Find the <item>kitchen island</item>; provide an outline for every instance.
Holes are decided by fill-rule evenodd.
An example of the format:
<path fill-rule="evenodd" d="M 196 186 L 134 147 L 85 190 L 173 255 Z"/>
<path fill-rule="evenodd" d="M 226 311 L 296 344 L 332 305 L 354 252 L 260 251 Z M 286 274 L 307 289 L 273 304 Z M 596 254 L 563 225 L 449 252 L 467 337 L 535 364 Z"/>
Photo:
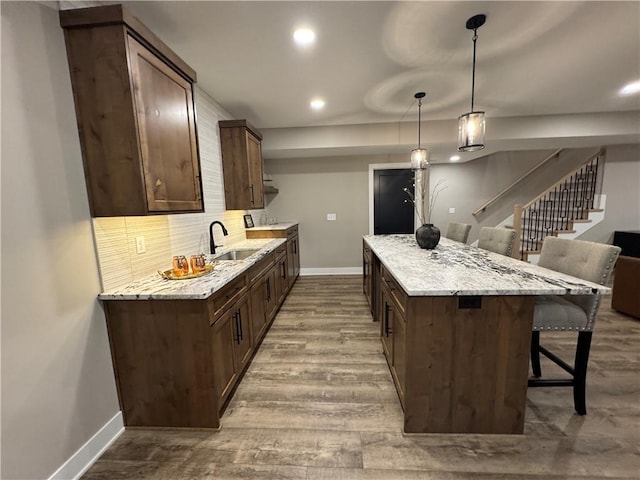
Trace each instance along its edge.
<path fill-rule="evenodd" d="M 597 295 L 608 292 L 609 288 L 444 238 L 434 250 L 421 250 L 412 235 L 365 236 L 363 240 L 364 282 L 375 320 L 380 320 L 382 345 L 404 412 L 404 433 L 481 433 L 510 434 L 523 433 L 534 300 L 536 295 Z"/>

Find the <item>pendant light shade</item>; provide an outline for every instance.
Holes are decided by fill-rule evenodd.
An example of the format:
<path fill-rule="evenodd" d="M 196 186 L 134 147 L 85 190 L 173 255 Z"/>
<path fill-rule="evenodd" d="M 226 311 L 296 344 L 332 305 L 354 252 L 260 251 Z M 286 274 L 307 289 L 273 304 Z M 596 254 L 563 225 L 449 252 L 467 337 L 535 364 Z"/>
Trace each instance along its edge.
<path fill-rule="evenodd" d="M 485 124 L 485 116 L 484 112 L 470 112 L 462 115 L 458 118 L 459 122 L 458 143 L 460 151 L 476 151 L 484 148 Z"/>
<path fill-rule="evenodd" d="M 416 170 L 426 170 L 429 166 L 429 160 L 430 154 L 428 150 L 421 148 L 421 140 L 420 136 L 421 132 L 421 113 L 422 99 L 426 96 L 425 92 L 417 92 L 414 96 L 418 101 L 418 147 L 411 152 L 411 169 Z"/>
<path fill-rule="evenodd" d="M 473 42 L 472 88 L 471 93 L 471 111 L 460 116 L 459 119 L 458 151 L 476 151 L 484 148 L 485 126 L 485 113 L 482 111 L 474 111 L 475 76 L 477 29 L 486 23 L 486 15 L 479 14 L 472 17 L 466 22 L 466 28 L 474 31 Z"/>
<path fill-rule="evenodd" d="M 419 170 L 424 170 L 428 168 L 429 164 L 429 159 L 430 155 L 428 150 L 422 148 L 418 148 L 411 151 L 411 169 L 416 170 L 421 169 Z"/>

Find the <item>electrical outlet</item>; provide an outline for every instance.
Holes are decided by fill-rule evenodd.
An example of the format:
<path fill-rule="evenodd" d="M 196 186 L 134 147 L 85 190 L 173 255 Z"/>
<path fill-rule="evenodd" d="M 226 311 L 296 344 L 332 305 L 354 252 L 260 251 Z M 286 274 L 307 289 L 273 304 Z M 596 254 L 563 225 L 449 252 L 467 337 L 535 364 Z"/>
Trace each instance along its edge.
<path fill-rule="evenodd" d="M 135 237 L 136 245 L 136 250 L 137 254 L 141 254 L 146 252 L 145 237 L 143 236 L 137 236 Z"/>
<path fill-rule="evenodd" d="M 455 214 L 456 210 L 455 207 L 450 207 L 449 210 L 449 214 Z"/>
<path fill-rule="evenodd" d="M 337 219 L 337 215 L 334 213 L 327 213 L 327 220 L 330 221 L 335 221 Z"/>

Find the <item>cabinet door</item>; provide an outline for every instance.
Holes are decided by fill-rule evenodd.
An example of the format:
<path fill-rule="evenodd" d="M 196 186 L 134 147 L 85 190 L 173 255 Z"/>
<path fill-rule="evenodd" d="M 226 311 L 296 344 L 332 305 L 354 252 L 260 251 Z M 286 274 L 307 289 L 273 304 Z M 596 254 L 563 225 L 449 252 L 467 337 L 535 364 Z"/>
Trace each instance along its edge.
<path fill-rule="evenodd" d="M 253 341 L 252 343 L 249 303 L 247 295 L 244 295 L 242 299 L 232 308 L 230 315 L 232 317 L 234 325 L 234 346 L 237 369 L 238 373 L 242 372 L 249 361 L 253 351 Z"/>
<path fill-rule="evenodd" d="M 228 210 L 242 210 L 264 208 L 263 175 L 263 169 L 261 145 L 261 134 L 245 120 L 219 121 L 226 208 Z"/>
<path fill-rule="evenodd" d="M 371 257 L 371 252 L 370 248 L 365 246 L 363 252 L 363 292 L 367 299 L 371 311 L 373 312 L 372 295 L 372 277 L 371 270 L 372 266 Z"/>
<path fill-rule="evenodd" d="M 263 173 L 263 164 L 260 140 L 255 137 L 249 132 L 247 132 L 247 144 L 249 181 L 249 193 L 250 209 L 264 208 Z"/>
<path fill-rule="evenodd" d="M 381 321 L 382 312 L 381 301 L 381 286 L 382 282 L 381 277 L 381 267 L 379 259 L 372 252 L 371 265 L 371 293 L 372 309 L 373 321 Z"/>
<path fill-rule="evenodd" d="M 201 191 L 198 153 L 196 140 L 192 85 L 129 35 L 128 39 L 131 73 L 139 135 L 139 146 L 141 154 L 147 202 L 149 212 L 184 211 L 203 210 Z"/>
<path fill-rule="evenodd" d="M 276 282 L 276 269 L 272 268 L 266 276 L 265 280 L 266 298 L 266 305 L 267 317 L 268 321 L 272 320 L 275 315 L 277 309 L 278 303 L 277 291 Z"/>
<path fill-rule="evenodd" d="M 221 410 L 236 380 L 237 372 L 234 348 L 235 334 L 235 328 L 232 314 L 227 313 L 215 322 L 211 328 L 212 332 L 212 349 L 214 382 L 216 395 L 218 399 L 218 407 Z"/>
<path fill-rule="evenodd" d="M 393 362 L 392 373 L 394 374 L 398 391 L 401 401 L 404 407 L 405 378 L 406 362 L 405 350 L 406 340 L 406 322 L 403 316 L 398 311 L 394 305 L 393 308 L 394 329 L 393 336 Z"/>
<path fill-rule="evenodd" d="M 287 254 L 289 283 L 289 287 L 291 287 L 295 281 L 300 271 L 300 262 L 298 242 L 299 242 L 299 238 L 297 235 L 287 240 Z"/>
<path fill-rule="evenodd" d="M 394 310 L 390 295 L 386 289 L 382 287 L 381 296 L 382 313 L 381 330 L 381 336 L 384 353 L 391 368 L 393 365 L 393 345 L 394 323 Z"/>
<path fill-rule="evenodd" d="M 263 280 L 259 280 L 251 289 L 250 295 L 251 309 L 251 318 L 253 341 L 254 345 L 258 344 L 264 335 L 267 325 L 266 302 L 266 284 Z"/>
<path fill-rule="evenodd" d="M 284 300 L 288 292 L 289 287 L 288 266 L 288 257 L 285 255 L 276 261 L 275 269 L 276 279 L 277 302 L 279 306 Z"/>
<path fill-rule="evenodd" d="M 294 276 L 293 281 L 297 278 L 300 272 L 300 261 L 299 240 L 299 236 L 295 236 L 292 240 L 293 240 L 293 251 L 294 249 L 293 255 L 294 265 L 293 272 Z"/>

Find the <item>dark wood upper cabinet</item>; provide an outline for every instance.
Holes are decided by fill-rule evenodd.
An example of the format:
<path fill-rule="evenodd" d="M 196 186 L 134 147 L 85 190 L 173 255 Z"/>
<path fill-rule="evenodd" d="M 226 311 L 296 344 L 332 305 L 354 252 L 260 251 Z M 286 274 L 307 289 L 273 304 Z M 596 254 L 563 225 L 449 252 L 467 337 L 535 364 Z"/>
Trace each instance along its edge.
<path fill-rule="evenodd" d="M 60 22 L 64 30 L 91 213 L 93 217 L 161 214 L 203 211 L 199 155 L 197 141 L 193 89 L 196 73 L 148 29 L 119 4 L 106 6 L 60 11 Z"/>
<path fill-rule="evenodd" d="M 263 171 L 263 163 L 261 146 L 262 134 L 246 120 L 219 121 L 226 206 L 226 210 L 244 210 L 264 208 Z"/>

